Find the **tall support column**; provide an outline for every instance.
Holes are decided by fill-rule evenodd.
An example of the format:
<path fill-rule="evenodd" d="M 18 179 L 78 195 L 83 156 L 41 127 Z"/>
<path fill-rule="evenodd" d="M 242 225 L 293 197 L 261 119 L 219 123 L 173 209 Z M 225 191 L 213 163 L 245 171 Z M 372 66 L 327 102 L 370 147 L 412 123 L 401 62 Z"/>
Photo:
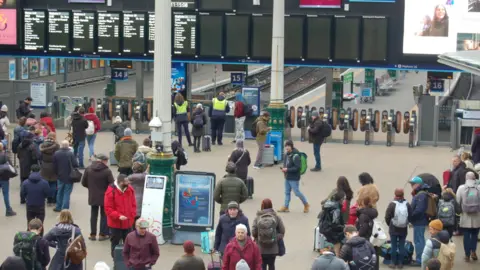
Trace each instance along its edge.
<path fill-rule="evenodd" d="M 172 152 L 171 145 L 171 123 L 172 119 L 171 110 L 171 90 L 170 86 L 171 80 L 171 42 L 172 36 L 171 21 L 172 15 L 171 4 L 171 0 L 164 0 L 155 2 L 155 38 L 154 71 L 153 108 L 153 117 L 149 125 L 155 131 L 152 131 L 152 138 L 154 145 L 159 146 L 162 151 L 146 155 L 150 166 L 150 174 L 157 175 L 163 175 L 167 177 L 166 191 L 164 205 L 164 210 L 162 223 L 163 229 L 162 233 L 165 240 L 171 240 L 173 235 L 173 193 L 174 189 L 173 184 L 173 166 L 176 160 Z"/>
<path fill-rule="evenodd" d="M 137 62 L 136 63 L 136 99 L 139 103 L 140 104 L 144 97 L 144 72 L 145 74 L 144 67 L 144 62 L 139 62 L 141 61 Z"/>
<path fill-rule="evenodd" d="M 325 69 L 326 73 L 326 80 L 325 99 L 325 108 L 332 108 L 332 103 L 333 85 L 333 69 Z"/>
<path fill-rule="evenodd" d="M 340 110 L 343 106 L 343 88 L 344 84 L 342 80 L 341 79 L 341 74 L 340 69 L 336 68 L 332 71 L 333 78 L 332 85 L 332 100 L 331 98 L 332 104 L 332 108 L 336 108 L 338 113 Z M 340 113 L 336 114 L 340 116 Z"/>
<path fill-rule="evenodd" d="M 284 55 L 285 11 L 285 0 L 275 0 L 273 6 L 273 19 L 272 40 L 271 73 L 271 95 L 269 107 L 266 109 L 270 112 L 271 118 L 269 125 L 272 129 L 272 131 L 278 131 L 282 133 L 281 142 L 281 153 L 283 153 L 283 142 L 285 127 L 285 121 L 286 117 L 285 112 L 286 111 L 284 103 Z"/>

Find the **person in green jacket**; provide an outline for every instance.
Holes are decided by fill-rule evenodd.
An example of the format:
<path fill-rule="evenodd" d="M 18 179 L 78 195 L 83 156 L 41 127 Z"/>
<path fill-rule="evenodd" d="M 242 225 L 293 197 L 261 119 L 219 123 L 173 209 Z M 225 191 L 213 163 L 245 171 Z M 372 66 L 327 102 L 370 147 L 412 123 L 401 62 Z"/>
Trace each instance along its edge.
<path fill-rule="evenodd" d="M 139 147 L 137 142 L 132 138 L 132 131 L 130 128 L 126 128 L 124 132 L 124 136 L 120 140 L 115 146 L 115 150 L 114 155 L 118 163 L 118 171 L 120 174 L 124 174 L 128 176 L 133 174 L 132 168 L 133 162 L 133 158 Z"/>
<path fill-rule="evenodd" d="M 235 175 L 236 169 L 236 165 L 232 162 L 228 162 L 226 168 L 227 175 L 216 185 L 214 192 L 214 199 L 217 203 L 221 204 L 220 214 L 223 214 L 227 208 L 229 202 L 233 201 L 238 203 L 239 205 L 245 201 L 248 197 L 248 193 L 247 188 L 244 182 L 239 178 Z"/>
<path fill-rule="evenodd" d="M 271 127 L 268 127 L 268 123 L 270 119 L 270 115 L 269 112 L 265 111 L 255 120 L 257 133 L 256 136 L 256 140 L 258 148 L 257 157 L 256 155 L 256 160 L 253 167 L 259 170 L 262 166 L 262 159 L 265 143 L 267 138 L 267 134 L 271 129 Z"/>

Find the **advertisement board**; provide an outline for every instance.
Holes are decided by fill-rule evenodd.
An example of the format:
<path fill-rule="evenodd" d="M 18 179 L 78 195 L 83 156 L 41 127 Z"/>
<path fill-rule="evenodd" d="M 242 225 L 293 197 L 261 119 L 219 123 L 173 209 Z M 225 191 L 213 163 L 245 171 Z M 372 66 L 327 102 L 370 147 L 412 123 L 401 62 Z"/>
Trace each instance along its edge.
<path fill-rule="evenodd" d="M 17 10 L 8 8 L 0 8 L 0 45 L 17 45 Z"/>
<path fill-rule="evenodd" d="M 172 62 L 171 88 L 172 94 L 179 93 L 181 93 L 185 99 L 187 98 L 186 91 L 186 64 L 184 63 L 174 63 Z"/>
<path fill-rule="evenodd" d="M 247 104 L 251 105 L 253 111 L 252 116 L 259 116 L 260 112 L 260 89 L 257 87 L 243 87 L 242 90 L 242 94 Z"/>
<path fill-rule="evenodd" d="M 478 37 L 480 30 L 480 13 L 469 7 L 468 1 L 439 0 L 424 0 L 420 1 L 410 0 L 405 0 L 403 54 L 427 54 L 434 55 L 461 50 L 479 50 L 480 48 Z"/>
<path fill-rule="evenodd" d="M 215 185 L 215 174 L 211 173 L 198 172 L 178 171 L 175 175 L 175 203 L 174 226 L 179 228 L 179 230 L 189 231 L 204 230 L 207 228 L 213 228 L 214 224 L 214 207 L 215 203 L 213 198 L 213 194 Z"/>

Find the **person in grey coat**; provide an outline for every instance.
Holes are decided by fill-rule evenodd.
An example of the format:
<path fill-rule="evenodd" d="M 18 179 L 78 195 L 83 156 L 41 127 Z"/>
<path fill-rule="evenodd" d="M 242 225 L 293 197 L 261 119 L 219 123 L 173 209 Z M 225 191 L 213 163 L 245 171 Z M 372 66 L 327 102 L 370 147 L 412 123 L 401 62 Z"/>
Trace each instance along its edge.
<path fill-rule="evenodd" d="M 467 197 L 474 196 L 480 196 L 480 187 L 476 181 L 474 172 L 468 172 L 466 175 L 466 181 L 464 185 L 459 186 L 456 194 L 456 198 L 458 203 L 462 209 L 459 226 L 463 230 L 464 234 L 464 244 L 465 256 L 464 260 L 468 262 L 471 259 L 475 261 L 478 260 L 477 253 L 476 255 L 477 242 L 479 234 L 480 226 L 480 207 L 479 205 L 475 211 L 468 210 L 472 207 L 466 207 L 466 201 Z M 476 198 L 477 202 L 480 200 L 480 198 Z"/>
<path fill-rule="evenodd" d="M 58 177 L 57 188 L 57 192 L 56 205 L 54 209 L 55 212 L 59 212 L 63 209 L 69 209 L 70 198 L 73 188 L 73 183 L 70 177 L 71 172 L 73 168 L 78 168 L 79 166 L 77 158 L 74 154 L 70 149 L 69 142 L 65 140 L 61 142 L 59 150 L 55 152 L 53 159 L 54 168 L 55 172 Z"/>
<path fill-rule="evenodd" d="M 349 268 L 345 262 L 341 259 L 337 258 L 333 252 L 334 248 L 334 244 L 326 242 L 328 243 L 325 243 L 325 247 L 320 252 L 321 254 L 313 263 L 311 270 L 348 270 Z"/>
<path fill-rule="evenodd" d="M 248 167 L 251 163 L 251 159 L 249 151 L 244 148 L 244 141 L 240 139 L 239 139 L 237 140 L 236 141 L 236 149 L 234 150 L 233 151 L 229 157 L 228 161 L 234 163 L 236 167 L 236 171 L 235 172 L 237 177 L 244 181 L 246 184 L 246 182 L 248 175 Z"/>
<path fill-rule="evenodd" d="M 191 118 L 192 130 L 192 135 L 194 138 L 194 152 L 198 153 L 202 151 L 200 146 L 201 142 L 201 137 L 204 136 L 204 128 L 208 121 L 205 112 L 204 112 L 202 104 L 201 105 L 200 103 L 196 105 L 196 109 L 195 109 Z"/>

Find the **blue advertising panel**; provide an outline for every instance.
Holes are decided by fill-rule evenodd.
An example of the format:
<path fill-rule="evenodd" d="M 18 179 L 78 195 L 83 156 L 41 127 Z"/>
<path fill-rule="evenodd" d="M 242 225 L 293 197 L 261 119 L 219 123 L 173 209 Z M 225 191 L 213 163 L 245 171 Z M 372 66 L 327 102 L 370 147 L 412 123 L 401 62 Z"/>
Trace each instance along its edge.
<path fill-rule="evenodd" d="M 215 185 L 215 174 L 211 173 L 180 171 L 175 174 L 175 201 L 174 224 L 179 230 L 190 231 L 204 230 L 207 228 L 213 228 L 214 224 L 214 207 L 215 203 L 213 198 L 213 194 Z"/>
<path fill-rule="evenodd" d="M 252 116 L 259 116 L 260 112 L 260 89 L 257 87 L 243 87 L 242 90 L 242 94 L 247 104 L 251 105 L 252 107 L 253 112 Z"/>
<path fill-rule="evenodd" d="M 171 88 L 172 94 L 179 93 L 181 93 L 185 99 L 187 98 L 186 91 L 186 63 L 172 63 Z"/>

